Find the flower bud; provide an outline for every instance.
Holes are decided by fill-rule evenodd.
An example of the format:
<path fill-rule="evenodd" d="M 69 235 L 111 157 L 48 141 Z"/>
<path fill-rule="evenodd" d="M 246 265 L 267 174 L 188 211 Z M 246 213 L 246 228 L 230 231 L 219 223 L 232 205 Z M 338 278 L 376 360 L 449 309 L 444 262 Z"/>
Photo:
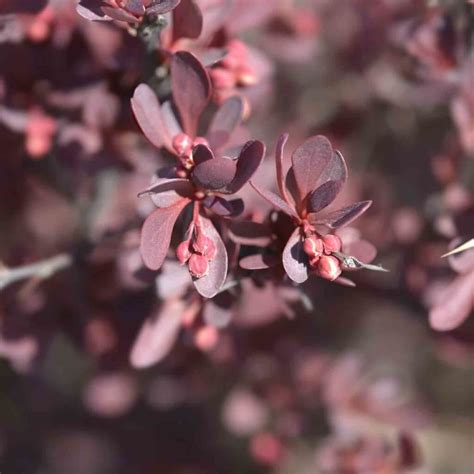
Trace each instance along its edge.
<path fill-rule="evenodd" d="M 192 254 L 190 250 L 190 244 L 189 239 L 185 241 L 181 242 L 178 246 L 176 250 L 176 255 L 178 260 L 181 264 L 185 264 L 188 261 Z"/>
<path fill-rule="evenodd" d="M 311 236 L 304 239 L 303 246 L 304 252 L 311 258 L 318 257 L 322 254 L 324 249 L 322 240 L 314 236 Z"/>
<path fill-rule="evenodd" d="M 198 253 L 207 257 L 208 260 L 212 260 L 216 253 L 216 248 L 215 244 L 212 239 L 206 236 L 201 232 L 199 232 L 196 239 L 193 240 L 193 249 Z"/>
<path fill-rule="evenodd" d="M 199 328 L 196 333 L 194 337 L 194 341 L 196 346 L 203 351 L 208 351 L 215 347 L 217 343 L 219 338 L 219 334 L 216 328 L 212 326 L 204 326 Z"/>
<path fill-rule="evenodd" d="M 200 144 L 209 147 L 209 143 L 207 139 L 203 137 L 196 137 L 193 142 L 193 147 L 195 147 Z"/>
<path fill-rule="evenodd" d="M 237 81 L 240 86 L 248 87 L 254 85 L 258 83 L 258 77 L 250 66 L 246 65 L 242 65 L 239 69 L 237 76 Z"/>
<path fill-rule="evenodd" d="M 318 272 L 321 277 L 328 280 L 332 281 L 336 279 L 341 273 L 341 268 L 340 261 L 336 257 L 323 255 L 319 260 L 318 265 Z"/>
<path fill-rule="evenodd" d="M 202 255 L 196 254 L 192 254 L 188 262 L 188 267 L 190 272 L 192 276 L 196 278 L 200 278 L 206 275 L 209 271 L 209 263 L 208 258 Z"/>
<path fill-rule="evenodd" d="M 192 145 L 193 144 L 191 138 L 187 134 L 183 133 L 179 133 L 173 137 L 172 145 L 174 149 L 179 156 L 189 155 L 191 151 Z"/>
<path fill-rule="evenodd" d="M 236 83 L 236 81 L 234 73 L 230 71 L 223 68 L 215 68 L 210 70 L 210 74 L 213 84 L 214 88 L 219 89 L 230 89 L 234 87 Z"/>
<path fill-rule="evenodd" d="M 242 41 L 238 39 L 232 39 L 227 43 L 226 47 L 229 52 L 229 54 L 239 58 L 244 60 L 247 56 L 248 52 L 248 48 L 246 44 Z"/>
<path fill-rule="evenodd" d="M 325 252 L 328 256 L 329 255 L 333 252 L 338 252 L 341 250 L 342 244 L 341 239 L 337 236 L 333 234 L 329 234 L 325 236 L 322 238 L 324 245 L 324 254 Z"/>

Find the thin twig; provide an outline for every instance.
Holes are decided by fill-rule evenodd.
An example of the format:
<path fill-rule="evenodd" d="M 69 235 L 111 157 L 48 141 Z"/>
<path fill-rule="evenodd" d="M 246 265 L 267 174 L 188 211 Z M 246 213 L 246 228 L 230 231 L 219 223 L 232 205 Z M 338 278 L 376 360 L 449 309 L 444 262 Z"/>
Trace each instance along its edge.
<path fill-rule="evenodd" d="M 23 280 L 31 278 L 45 279 L 50 277 L 57 272 L 69 267 L 72 263 L 72 257 L 67 254 L 61 254 L 35 263 L 13 268 L 4 267 L 0 266 L 0 290 L 1 290 L 14 283 Z"/>

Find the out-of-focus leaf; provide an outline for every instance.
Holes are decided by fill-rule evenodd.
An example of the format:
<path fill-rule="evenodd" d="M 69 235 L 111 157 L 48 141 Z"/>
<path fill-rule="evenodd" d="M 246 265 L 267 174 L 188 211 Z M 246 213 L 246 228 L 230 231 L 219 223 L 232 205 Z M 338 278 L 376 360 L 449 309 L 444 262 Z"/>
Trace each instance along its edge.
<path fill-rule="evenodd" d="M 328 165 L 331 161 L 333 154 L 332 146 L 328 139 L 324 136 L 318 135 L 308 139 L 293 152 L 292 159 L 292 168 L 298 189 L 300 201 L 303 201 L 311 191 L 313 191 L 317 186 L 318 181 Z"/>
<path fill-rule="evenodd" d="M 275 266 L 279 264 L 278 258 L 268 255 L 256 254 L 254 255 L 246 256 L 239 261 L 239 266 L 244 269 L 249 270 L 256 270 L 267 269 Z"/>
<path fill-rule="evenodd" d="M 245 144 L 240 153 L 237 162 L 237 167 L 234 180 L 227 187 L 226 192 L 234 193 L 238 191 L 249 181 L 260 165 L 263 160 L 265 153 L 265 145 L 256 139 L 255 141 L 250 141 Z"/>
<path fill-rule="evenodd" d="M 171 138 L 164 122 L 159 102 L 153 90 L 147 85 L 142 83 L 137 87 L 131 100 L 131 106 L 138 124 L 146 137 L 151 143 L 157 147 L 165 146 L 171 150 Z"/>
<path fill-rule="evenodd" d="M 432 308 L 429 315 L 430 326 L 434 329 L 440 331 L 447 331 L 455 329 L 465 321 L 471 312 L 474 302 L 474 279 L 472 273 L 468 273 L 455 279 L 443 292 L 444 296 L 439 304 Z"/>
<path fill-rule="evenodd" d="M 210 144 L 211 148 L 216 149 L 223 147 L 228 141 L 235 129 L 240 123 L 242 119 L 244 104 L 242 98 L 238 96 L 234 96 L 229 98 L 222 104 L 213 117 L 207 133 L 207 138 Z"/>
<path fill-rule="evenodd" d="M 175 41 L 181 38 L 197 39 L 201 34 L 203 26 L 203 17 L 200 9 L 197 3 L 193 0 L 182 0 L 173 11 L 173 40 Z"/>
<path fill-rule="evenodd" d="M 32 14 L 40 12 L 44 8 L 45 8 L 48 2 L 47 0 L 2 0 L 0 3 L 0 15 L 15 14 Z"/>
<path fill-rule="evenodd" d="M 340 209 L 321 215 L 308 215 L 308 219 L 311 224 L 321 224 L 333 229 L 337 229 L 350 223 L 364 213 L 371 205 L 373 201 L 362 201 Z"/>
<path fill-rule="evenodd" d="M 233 180 L 236 174 L 236 165 L 234 161 L 229 159 L 218 157 L 202 162 L 195 167 L 192 174 L 193 181 L 196 185 L 204 189 L 215 190 L 225 189 Z"/>
<path fill-rule="evenodd" d="M 151 366 L 161 361 L 171 350 L 178 336 L 181 325 L 181 316 L 185 308 L 184 301 L 172 299 L 165 302 L 157 315 L 148 318 L 144 323 L 132 347 L 130 355 L 130 362 L 133 367 L 143 369 Z"/>
<path fill-rule="evenodd" d="M 141 237 L 140 250 L 142 258 L 146 266 L 152 270 L 158 270 L 162 265 L 167 253 L 170 244 L 173 228 L 178 217 L 183 209 L 191 200 L 184 198 L 174 205 L 166 208 L 159 208 L 154 211 L 146 218 L 141 231 Z"/>
<path fill-rule="evenodd" d="M 231 322 L 233 314 L 231 307 L 224 307 L 219 305 L 215 303 L 215 299 L 207 301 L 204 306 L 203 313 L 203 318 L 205 322 L 209 325 L 220 329 L 226 327 Z M 220 294 L 217 298 L 221 296 Z"/>
<path fill-rule="evenodd" d="M 341 188 L 341 183 L 337 181 L 327 181 L 316 189 L 309 195 L 308 204 L 308 211 L 316 213 L 327 207 L 328 205 L 332 203 L 337 196 Z"/>
<path fill-rule="evenodd" d="M 279 197 L 279 196 L 272 192 L 263 188 L 258 187 L 254 182 L 250 181 L 250 183 L 254 190 L 271 204 L 278 209 L 291 217 L 298 218 L 298 215 L 294 209 Z"/>
<path fill-rule="evenodd" d="M 199 119 L 210 98 L 211 86 L 209 77 L 207 72 L 197 58 L 189 52 L 182 51 L 174 54 L 171 63 L 171 83 L 173 99 L 178 109 L 184 131 L 191 136 L 195 138 Z"/>
<path fill-rule="evenodd" d="M 302 283 L 307 280 L 309 275 L 308 262 L 308 258 L 303 249 L 303 244 L 299 227 L 297 227 L 290 237 L 284 249 L 282 257 L 282 262 L 285 270 L 290 279 L 298 283 Z"/>
<path fill-rule="evenodd" d="M 245 245 L 261 247 L 265 247 L 269 245 L 272 240 L 270 227 L 265 224 L 249 221 L 233 221 L 229 223 L 229 236 L 233 242 L 241 245 Z"/>
<path fill-rule="evenodd" d="M 342 249 L 345 254 L 352 256 L 364 263 L 368 263 L 372 262 L 375 258 L 377 254 L 377 250 L 375 246 L 366 240 L 361 239 L 357 240 L 351 241 L 347 243 L 342 238 Z"/>
<path fill-rule="evenodd" d="M 212 298 L 220 291 L 224 284 L 227 276 L 228 264 L 228 258 L 225 246 L 219 234 L 210 220 L 204 216 L 200 216 L 200 222 L 202 227 L 203 233 L 213 241 L 216 247 L 216 252 L 215 256 L 209 265 L 209 271 L 207 275 L 201 278 L 193 278 L 194 284 L 199 293 L 206 298 Z"/>
<path fill-rule="evenodd" d="M 419 466 L 420 466 L 422 462 L 422 458 L 420 450 L 413 436 L 403 432 L 398 435 L 399 459 L 399 465 L 403 470 L 410 469 L 414 469 Z"/>

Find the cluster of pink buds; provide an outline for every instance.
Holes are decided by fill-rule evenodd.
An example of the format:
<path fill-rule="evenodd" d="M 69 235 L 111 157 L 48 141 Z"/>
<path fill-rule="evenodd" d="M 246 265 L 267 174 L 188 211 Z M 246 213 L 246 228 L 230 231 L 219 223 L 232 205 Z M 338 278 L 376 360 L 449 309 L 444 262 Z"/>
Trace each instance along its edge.
<path fill-rule="evenodd" d="M 209 262 L 213 260 L 217 251 L 215 243 L 208 237 L 204 234 L 199 226 L 196 226 L 190 238 L 180 243 L 176 250 L 176 254 L 179 261 L 183 266 L 186 262 L 190 273 L 194 278 L 201 278 L 209 273 Z"/>
<path fill-rule="evenodd" d="M 339 259 L 332 255 L 333 252 L 340 252 L 342 244 L 340 238 L 333 234 L 328 234 L 324 236 L 319 236 L 313 233 L 305 238 L 303 244 L 304 251 L 308 256 L 311 267 L 315 270 L 318 275 L 325 279 L 332 281 L 339 277 L 342 271 L 341 268 L 341 263 Z"/>
<path fill-rule="evenodd" d="M 182 132 L 174 136 L 172 141 L 172 145 L 174 150 L 182 162 L 183 166 L 188 169 L 189 169 L 193 166 L 192 153 L 193 148 L 200 144 L 207 146 L 209 145 L 208 141 L 203 137 L 197 137 L 193 139 L 188 135 Z"/>
<path fill-rule="evenodd" d="M 217 67 L 211 69 L 210 73 L 214 90 L 214 98 L 216 102 L 221 103 L 230 96 L 234 94 L 235 87 L 245 87 L 255 85 L 258 81 L 258 77 L 250 63 L 247 46 L 241 41 L 233 39 L 226 46 L 228 52 L 225 58 L 220 61 Z"/>

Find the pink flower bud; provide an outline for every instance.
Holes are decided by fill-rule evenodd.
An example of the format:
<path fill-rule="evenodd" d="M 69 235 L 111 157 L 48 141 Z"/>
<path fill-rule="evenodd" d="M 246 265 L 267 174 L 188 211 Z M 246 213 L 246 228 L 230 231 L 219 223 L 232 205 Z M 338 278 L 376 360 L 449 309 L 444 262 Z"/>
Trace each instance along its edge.
<path fill-rule="evenodd" d="M 216 253 L 216 247 L 214 243 L 210 238 L 206 236 L 201 232 L 199 231 L 196 239 L 193 240 L 193 249 L 200 254 L 206 256 L 208 260 L 212 260 Z"/>
<path fill-rule="evenodd" d="M 176 250 L 176 255 L 178 260 L 181 264 L 185 264 L 190 258 L 192 254 L 190 250 L 190 244 L 189 240 L 185 241 L 184 241 L 179 244 Z"/>
<path fill-rule="evenodd" d="M 239 58 L 244 59 L 247 57 L 248 52 L 248 48 L 245 43 L 238 39 L 233 39 L 228 42 L 226 46 L 229 53 L 230 54 Z"/>
<path fill-rule="evenodd" d="M 194 340 L 195 344 L 200 350 L 204 351 L 208 351 L 212 349 L 218 343 L 219 334 L 216 328 L 212 326 L 204 326 L 199 328 L 194 336 Z"/>
<path fill-rule="evenodd" d="M 324 249 L 324 254 L 325 252 L 328 256 L 329 255 L 333 252 L 338 252 L 341 250 L 342 244 L 341 239 L 337 236 L 333 234 L 329 234 L 323 237 Z"/>
<path fill-rule="evenodd" d="M 196 137 L 193 142 L 193 147 L 194 147 L 200 144 L 209 147 L 209 143 L 207 139 L 203 137 Z"/>
<path fill-rule="evenodd" d="M 219 89 L 230 89 L 234 87 L 236 83 L 236 79 L 234 73 L 226 69 L 222 68 L 215 68 L 210 70 L 210 74 L 213 84 L 214 88 Z"/>
<path fill-rule="evenodd" d="M 258 83 L 258 77 L 250 66 L 246 65 L 242 65 L 239 69 L 237 76 L 237 81 L 240 86 L 248 87 L 254 85 Z"/>
<path fill-rule="evenodd" d="M 181 156 L 189 155 L 191 152 L 192 144 L 192 140 L 187 134 L 183 133 L 178 133 L 180 134 L 175 135 L 172 142 L 172 145 L 176 152 Z"/>
<path fill-rule="evenodd" d="M 341 273 L 341 268 L 340 261 L 336 257 L 323 255 L 319 260 L 318 265 L 318 272 L 321 277 L 328 280 L 332 281 L 336 279 Z"/>
<path fill-rule="evenodd" d="M 188 267 L 190 272 L 192 276 L 196 278 L 200 278 L 206 275 L 209 271 L 209 263 L 208 258 L 202 255 L 196 254 L 192 254 L 188 262 Z"/>
<path fill-rule="evenodd" d="M 304 251 L 310 258 L 318 257 L 322 254 L 324 249 L 322 240 L 314 236 L 311 236 L 304 239 L 303 246 Z"/>

